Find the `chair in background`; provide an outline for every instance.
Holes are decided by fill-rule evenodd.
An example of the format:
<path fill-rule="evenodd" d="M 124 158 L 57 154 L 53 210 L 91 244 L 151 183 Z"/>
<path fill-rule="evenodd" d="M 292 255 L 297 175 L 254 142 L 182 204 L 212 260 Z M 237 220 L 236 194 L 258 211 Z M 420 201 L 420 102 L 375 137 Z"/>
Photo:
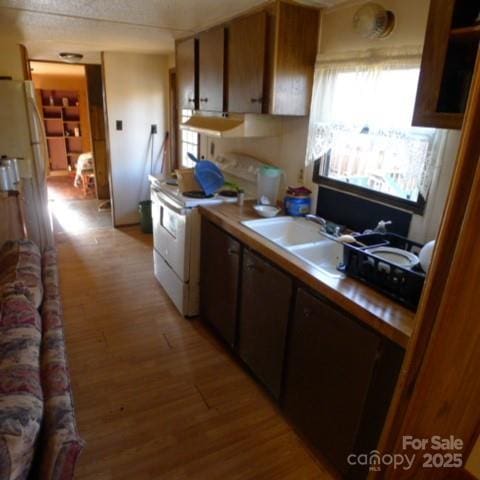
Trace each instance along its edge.
<path fill-rule="evenodd" d="M 79 155 L 77 162 L 76 169 L 76 173 L 74 181 L 74 186 L 78 188 L 83 187 L 85 197 L 88 193 L 89 186 L 92 184 L 95 189 L 95 178 L 93 158 L 92 152 L 87 152 Z"/>

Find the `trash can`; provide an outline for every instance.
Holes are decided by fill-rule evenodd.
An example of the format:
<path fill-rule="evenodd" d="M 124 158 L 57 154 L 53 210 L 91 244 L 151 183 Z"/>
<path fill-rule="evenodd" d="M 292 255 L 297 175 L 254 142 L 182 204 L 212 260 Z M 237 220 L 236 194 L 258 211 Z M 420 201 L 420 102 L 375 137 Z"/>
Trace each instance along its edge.
<path fill-rule="evenodd" d="M 143 233 L 152 233 L 153 229 L 152 225 L 151 204 L 152 204 L 151 200 L 147 200 L 139 202 L 138 210 L 139 212 L 141 229 Z"/>

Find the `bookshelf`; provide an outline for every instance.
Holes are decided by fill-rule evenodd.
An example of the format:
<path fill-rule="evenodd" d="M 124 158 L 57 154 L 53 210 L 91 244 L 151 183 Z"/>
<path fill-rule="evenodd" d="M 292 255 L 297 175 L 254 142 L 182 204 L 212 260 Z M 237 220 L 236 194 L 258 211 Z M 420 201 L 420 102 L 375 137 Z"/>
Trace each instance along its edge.
<path fill-rule="evenodd" d="M 58 170 L 73 170 L 76 164 L 77 158 L 83 152 L 82 141 L 80 99 L 78 91 L 66 90 L 53 90 L 41 89 L 39 93 L 49 156 L 50 169 L 53 171 Z"/>

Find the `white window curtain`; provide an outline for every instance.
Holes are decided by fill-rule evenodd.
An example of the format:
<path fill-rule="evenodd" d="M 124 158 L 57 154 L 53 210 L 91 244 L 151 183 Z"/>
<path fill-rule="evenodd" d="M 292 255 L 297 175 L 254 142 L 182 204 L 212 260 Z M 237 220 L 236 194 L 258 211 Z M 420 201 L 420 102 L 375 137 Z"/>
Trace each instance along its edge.
<path fill-rule="evenodd" d="M 349 173 L 357 179 L 368 178 L 363 186 L 415 201 L 421 194 L 426 200 L 440 152 L 445 142 L 444 131 L 426 128 L 411 128 L 419 71 L 420 56 L 416 55 L 397 55 L 369 58 L 358 58 L 354 60 L 326 61 L 317 62 L 311 111 L 307 152 L 307 165 L 318 159 L 324 159 L 327 152 L 334 153 L 333 158 L 328 157 L 328 166 L 321 166 L 321 175 L 329 171 L 329 177 L 350 182 Z M 377 185 L 376 177 L 383 186 Z"/>

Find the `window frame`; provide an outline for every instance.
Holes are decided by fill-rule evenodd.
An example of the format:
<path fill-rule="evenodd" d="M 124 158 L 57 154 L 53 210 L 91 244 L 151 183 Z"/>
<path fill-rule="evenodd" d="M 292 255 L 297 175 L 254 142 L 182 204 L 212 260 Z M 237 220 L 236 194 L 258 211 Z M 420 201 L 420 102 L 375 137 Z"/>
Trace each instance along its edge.
<path fill-rule="evenodd" d="M 312 175 L 312 182 L 316 184 L 324 186 L 334 190 L 342 191 L 371 201 L 384 204 L 413 214 L 424 215 L 428 197 L 428 191 L 425 197 L 418 191 L 418 197 L 415 201 L 400 197 L 394 195 L 344 181 L 337 179 L 328 177 L 324 175 L 323 166 L 323 156 L 313 156 L 309 158 L 312 165 L 313 162 Z M 405 60 L 409 65 L 403 65 L 404 60 L 401 60 L 402 65 L 397 64 L 400 60 L 392 57 L 381 61 L 372 62 L 372 65 L 380 65 L 385 62 L 385 70 L 390 70 L 417 69 L 421 74 L 421 69 L 420 64 L 410 65 L 409 59 Z M 351 69 L 345 64 L 341 64 L 335 65 L 330 63 L 321 67 L 320 70 L 338 70 L 337 74 L 342 72 L 344 67 L 346 72 L 355 71 L 358 67 L 363 68 L 367 68 L 368 64 L 358 64 L 356 60 Z M 314 97 L 318 96 L 314 91 Z M 314 103 L 312 98 L 312 109 Z"/>
<path fill-rule="evenodd" d="M 184 151 L 184 147 L 191 146 L 196 148 L 196 153 L 195 155 L 198 159 L 200 152 L 200 134 L 192 132 L 188 132 L 196 135 L 196 143 L 191 142 L 187 140 L 184 140 L 183 135 L 185 130 L 180 129 L 179 142 L 179 147 L 180 152 L 179 159 L 179 168 L 191 168 L 191 166 L 188 166 L 183 163 Z M 193 115 L 194 111 L 186 109 L 180 109 L 180 119 L 181 119 L 180 123 L 184 123 L 189 118 Z M 189 114 L 185 113 L 186 111 L 190 112 Z"/>
<path fill-rule="evenodd" d="M 357 185 L 326 177 L 320 174 L 321 163 L 320 159 L 316 159 L 314 162 L 313 174 L 312 181 L 317 184 L 353 194 L 369 200 L 381 203 L 419 215 L 423 215 L 426 205 L 426 199 L 419 193 L 417 201 L 413 201 L 394 196 L 389 194 L 373 190 Z"/>

